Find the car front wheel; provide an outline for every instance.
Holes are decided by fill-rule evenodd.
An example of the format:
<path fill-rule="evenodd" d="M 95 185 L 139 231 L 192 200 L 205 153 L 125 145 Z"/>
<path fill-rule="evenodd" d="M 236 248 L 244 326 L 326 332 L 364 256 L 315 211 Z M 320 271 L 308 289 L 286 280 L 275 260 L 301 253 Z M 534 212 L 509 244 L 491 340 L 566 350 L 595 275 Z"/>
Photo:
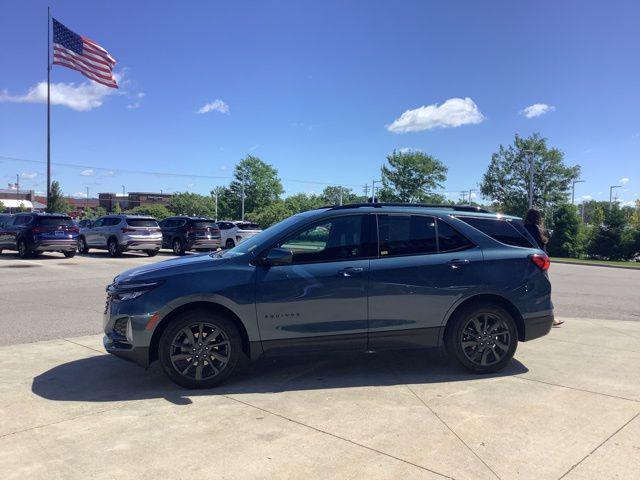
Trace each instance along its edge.
<path fill-rule="evenodd" d="M 165 373 L 175 384 L 189 389 L 210 388 L 219 384 L 225 380 L 231 375 L 237 364 L 241 355 L 242 344 L 240 335 L 234 323 L 226 317 L 203 310 L 194 310 L 181 315 L 173 320 L 163 333 L 159 343 L 159 359 Z"/>
<path fill-rule="evenodd" d="M 182 240 L 178 238 L 175 238 L 173 242 L 172 249 L 174 254 L 177 255 L 184 255 L 185 253 L 185 249 Z"/>
<path fill-rule="evenodd" d="M 487 303 L 469 306 L 454 314 L 451 320 L 453 324 L 446 337 L 446 344 L 448 352 L 456 358 L 465 368 L 476 373 L 490 373 L 500 370 L 505 367 L 515 353 L 518 341 L 517 327 L 513 318 L 505 309 L 500 306 Z"/>
<path fill-rule="evenodd" d="M 24 259 L 30 257 L 32 253 L 29 249 L 25 240 L 24 239 L 20 239 L 17 246 L 18 252 L 19 257 Z"/>
<path fill-rule="evenodd" d="M 89 248 L 84 237 L 80 237 L 78 240 L 78 251 L 82 254 L 86 254 L 89 252 Z"/>
<path fill-rule="evenodd" d="M 117 257 L 121 256 L 122 252 L 119 247 L 116 239 L 110 239 L 108 243 L 108 252 L 111 257 Z"/>

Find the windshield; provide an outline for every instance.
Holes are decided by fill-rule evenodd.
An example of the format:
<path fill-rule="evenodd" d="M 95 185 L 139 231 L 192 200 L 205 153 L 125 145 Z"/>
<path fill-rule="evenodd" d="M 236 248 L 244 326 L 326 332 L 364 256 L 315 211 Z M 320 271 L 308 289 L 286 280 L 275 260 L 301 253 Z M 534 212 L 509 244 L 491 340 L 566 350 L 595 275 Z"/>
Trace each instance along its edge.
<path fill-rule="evenodd" d="M 276 236 L 285 231 L 295 224 L 301 219 L 311 214 L 314 211 L 309 211 L 294 215 L 273 225 L 244 241 L 233 248 L 218 253 L 217 255 L 224 257 L 233 257 L 251 253 L 264 242 L 272 236 Z"/>

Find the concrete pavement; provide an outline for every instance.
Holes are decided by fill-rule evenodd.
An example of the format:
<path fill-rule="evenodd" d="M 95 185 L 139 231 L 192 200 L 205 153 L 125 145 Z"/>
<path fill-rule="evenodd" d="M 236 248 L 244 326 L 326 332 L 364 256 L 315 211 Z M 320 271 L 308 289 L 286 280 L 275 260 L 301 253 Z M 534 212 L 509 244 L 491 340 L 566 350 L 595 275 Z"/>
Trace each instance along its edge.
<path fill-rule="evenodd" d="M 148 371 L 104 354 L 98 335 L 0 347 L 0 463 L 4 478 L 54 479 L 117 478 L 333 478 L 582 479 L 605 478 L 636 479 L 640 470 L 640 322 L 568 319 L 566 324 L 542 339 L 519 345 L 516 358 L 506 371 L 488 377 L 467 374 L 434 352 L 392 352 L 334 357 L 264 360 L 244 366 L 238 376 L 221 388 L 205 391 L 183 391 L 165 380 L 157 366 Z"/>

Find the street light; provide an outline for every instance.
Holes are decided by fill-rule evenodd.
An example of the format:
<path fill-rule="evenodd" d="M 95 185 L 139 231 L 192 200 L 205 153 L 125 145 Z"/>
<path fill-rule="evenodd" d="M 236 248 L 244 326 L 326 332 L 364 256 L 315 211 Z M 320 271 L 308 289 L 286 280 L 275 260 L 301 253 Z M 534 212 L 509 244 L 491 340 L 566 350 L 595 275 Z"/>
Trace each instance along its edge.
<path fill-rule="evenodd" d="M 572 205 L 574 205 L 575 188 L 575 184 L 578 183 L 583 183 L 586 181 L 582 180 L 574 180 L 572 183 Z"/>
<path fill-rule="evenodd" d="M 376 183 L 380 183 L 383 181 L 379 180 L 372 180 L 372 203 L 376 203 L 375 190 L 375 185 Z"/>
<path fill-rule="evenodd" d="M 533 208 L 533 201 L 534 179 L 534 151 L 530 149 L 526 149 L 528 150 L 523 150 L 523 152 L 528 153 L 530 157 L 530 168 L 529 177 L 530 175 L 529 184 L 529 209 Z"/>
<path fill-rule="evenodd" d="M 617 185 L 613 185 L 615 186 L 610 186 L 610 195 L 609 206 L 609 210 L 611 210 L 612 204 L 612 194 L 613 190 L 617 188 L 621 188 L 621 186 Z"/>

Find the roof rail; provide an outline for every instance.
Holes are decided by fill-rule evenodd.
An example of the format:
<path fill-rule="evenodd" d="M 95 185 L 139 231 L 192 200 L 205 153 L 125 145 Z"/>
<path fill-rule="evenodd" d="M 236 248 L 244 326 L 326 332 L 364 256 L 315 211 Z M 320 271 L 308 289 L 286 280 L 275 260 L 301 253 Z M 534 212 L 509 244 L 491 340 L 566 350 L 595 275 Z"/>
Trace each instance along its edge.
<path fill-rule="evenodd" d="M 395 203 L 391 202 L 383 203 L 369 203 L 356 203 L 330 207 L 331 210 L 336 210 L 352 208 L 373 207 L 373 208 L 390 207 L 412 207 L 435 208 L 450 209 L 450 210 L 467 212 L 486 213 L 496 213 L 492 211 L 481 207 L 465 205 L 430 204 L 422 203 Z"/>

